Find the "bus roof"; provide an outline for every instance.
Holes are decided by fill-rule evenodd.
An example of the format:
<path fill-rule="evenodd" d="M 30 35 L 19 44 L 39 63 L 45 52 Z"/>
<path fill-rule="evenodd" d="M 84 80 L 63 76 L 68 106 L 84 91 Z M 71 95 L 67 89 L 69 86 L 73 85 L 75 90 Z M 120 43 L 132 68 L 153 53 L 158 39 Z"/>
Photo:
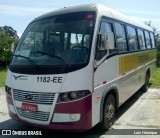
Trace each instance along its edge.
<path fill-rule="evenodd" d="M 100 4 L 86 4 L 84 5 L 79 5 L 75 6 L 65 7 L 61 9 L 56 10 L 45 14 L 36 18 L 35 20 L 38 20 L 44 18 L 50 17 L 55 15 L 69 13 L 73 12 L 88 11 L 96 11 L 98 14 L 98 16 L 104 16 L 115 19 L 116 20 L 124 22 L 132 25 L 137 26 L 141 28 L 143 28 L 150 31 L 152 31 L 154 30 L 150 27 L 142 23 L 134 21 L 135 20 L 131 19 L 125 15 L 110 8 L 102 5 Z"/>

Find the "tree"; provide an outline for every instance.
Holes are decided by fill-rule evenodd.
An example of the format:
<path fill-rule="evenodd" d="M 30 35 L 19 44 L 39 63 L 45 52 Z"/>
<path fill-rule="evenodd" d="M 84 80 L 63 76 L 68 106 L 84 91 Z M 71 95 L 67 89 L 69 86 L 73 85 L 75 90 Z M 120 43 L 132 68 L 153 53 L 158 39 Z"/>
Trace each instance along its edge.
<path fill-rule="evenodd" d="M 4 68 L 9 64 L 11 57 L 12 53 L 11 55 L 11 44 L 14 43 L 12 42 L 17 43 L 19 39 L 17 33 L 13 28 L 8 26 L 3 26 L 5 27 L 0 27 L 0 68 Z"/>
<path fill-rule="evenodd" d="M 152 28 L 155 34 L 156 32 L 157 34 L 157 29 L 159 29 L 151 25 L 153 23 L 150 21 L 145 21 L 145 24 Z"/>
<path fill-rule="evenodd" d="M 4 26 L 3 28 L 7 34 L 9 34 L 10 37 L 18 38 L 17 31 L 12 28 L 13 27 L 8 26 Z"/>
<path fill-rule="evenodd" d="M 156 30 L 159 28 L 157 28 L 153 26 L 152 27 L 152 22 L 150 21 L 145 21 L 145 24 L 149 26 L 153 29 L 155 35 L 157 50 L 157 66 L 160 67 L 160 35 L 158 31 Z"/>

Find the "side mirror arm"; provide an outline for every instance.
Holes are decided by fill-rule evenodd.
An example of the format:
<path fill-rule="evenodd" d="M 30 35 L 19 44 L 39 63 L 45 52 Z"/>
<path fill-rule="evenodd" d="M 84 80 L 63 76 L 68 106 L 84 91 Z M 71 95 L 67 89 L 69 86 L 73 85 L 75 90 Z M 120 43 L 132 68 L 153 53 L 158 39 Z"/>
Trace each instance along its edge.
<path fill-rule="evenodd" d="M 96 49 L 99 50 L 102 42 L 102 34 L 99 33 L 97 37 L 97 45 Z"/>

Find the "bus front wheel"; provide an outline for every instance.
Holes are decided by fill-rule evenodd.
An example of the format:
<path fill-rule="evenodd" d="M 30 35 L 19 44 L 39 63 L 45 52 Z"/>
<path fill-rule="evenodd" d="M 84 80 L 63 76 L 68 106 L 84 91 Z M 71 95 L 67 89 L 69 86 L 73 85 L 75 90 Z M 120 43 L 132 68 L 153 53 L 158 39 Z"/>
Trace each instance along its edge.
<path fill-rule="evenodd" d="M 115 99 L 113 95 L 111 94 L 109 95 L 105 98 L 103 109 L 103 118 L 101 124 L 100 122 L 100 127 L 103 129 L 108 130 L 114 122 L 115 118 Z"/>

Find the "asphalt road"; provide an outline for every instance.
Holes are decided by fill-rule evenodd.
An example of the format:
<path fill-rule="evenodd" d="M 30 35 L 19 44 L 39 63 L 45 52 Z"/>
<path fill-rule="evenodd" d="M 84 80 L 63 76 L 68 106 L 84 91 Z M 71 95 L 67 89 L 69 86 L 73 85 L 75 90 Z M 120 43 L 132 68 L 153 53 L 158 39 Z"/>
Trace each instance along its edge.
<path fill-rule="evenodd" d="M 143 93 L 139 91 L 135 94 L 126 102 L 121 106 L 116 116 L 116 120 L 114 124 L 109 131 L 100 131 L 97 126 L 86 132 L 80 133 L 75 133 L 57 132 L 53 132 L 52 135 L 46 135 L 40 136 L 45 138 L 58 137 L 56 138 L 63 137 L 61 138 L 69 137 L 73 137 L 80 138 L 78 137 L 95 138 L 106 138 L 104 137 L 110 138 L 114 137 L 115 138 L 123 138 L 128 137 L 126 138 L 139 137 L 149 137 L 160 138 L 160 135 L 140 135 L 143 134 L 156 134 L 156 133 L 160 134 L 160 89 L 149 89 L 147 93 Z M 8 112 L 6 104 L 4 89 L 5 88 L 0 88 L 0 130 L 3 129 L 16 129 L 33 130 L 36 128 L 22 124 L 13 120 L 8 116 Z M 24 137 L 31 138 L 35 136 L 33 136 L 26 136 Z M 7 137 L 5 136 L 0 136 L 0 138 Z M 6 136 L 11 138 L 14 136 Z M 16 138 L 17 138 L 22 136 L 16 136 Z"/>

